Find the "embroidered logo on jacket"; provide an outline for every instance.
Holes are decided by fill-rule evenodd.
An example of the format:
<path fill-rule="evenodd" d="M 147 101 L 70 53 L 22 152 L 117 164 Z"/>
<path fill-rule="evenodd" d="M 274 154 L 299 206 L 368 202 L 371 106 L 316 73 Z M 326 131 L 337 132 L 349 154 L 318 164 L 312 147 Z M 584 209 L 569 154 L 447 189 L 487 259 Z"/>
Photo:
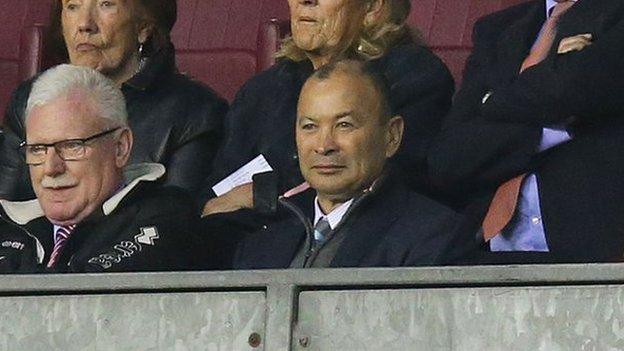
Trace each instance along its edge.
<path fill-rule="evenodd" d="M 135 241 L 123 241 L 113 246 L 112 250 L 108 252 L 92 258 L 87 263 L 98 265 L 105 269 L 109 269 L 115 264 L 119 264 L 125 259 L 132 257 L 136 253 L 142 251 L 144 245 L 155 246 L 155 239 L 159 239 L 158 231 L 156 227 L 144 227 L 140 228 L 141 233 L 133 237 Z"/>
<path fill-rule="evenodd" d="M 145 228 L 140 228 L 141 232 L 141 234 L 135 236 L 134 238 L 137 243 L 154 246 L 154 241 L 159 238 L 158 232 L 156 227 L 146 227 L 148 228 L 143 227 Z"/>
<path fill-rule="evenodd" d="M 19 250 L 23 250 L 25 246 L 23 243 L 15 241 L 5 241 L 0 245 L 4 248 L 11 248 Z"/>

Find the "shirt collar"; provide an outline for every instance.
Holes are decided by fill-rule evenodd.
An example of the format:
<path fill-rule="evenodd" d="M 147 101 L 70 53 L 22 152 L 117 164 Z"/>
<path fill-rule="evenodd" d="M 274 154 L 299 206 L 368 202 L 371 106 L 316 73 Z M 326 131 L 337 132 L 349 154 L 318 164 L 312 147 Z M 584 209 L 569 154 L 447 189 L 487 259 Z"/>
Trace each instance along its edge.
<path fill-rule="evenodd" d="M 324 214 L 318 203 L 318 197 L 316 197 L 314 201 L 315 211 L 315 216 L 313 224 L 316 225 L 317 222 L 323 218 L 326 218 L 329 223 L 331 230 L 335 229 L 342 219 L 350 207 L 354 200 L 352 199 L 340 205 L 333 210 L 328 214 Z"/>
<path fill-rule="evenodd" d="M 55 245 L 58 240 L 58 231 L 63 227 L 55 224 L 53 226 L 53 238 Z M 122 183 L 118 188 L 113 195 L 113 196 L 115 195 L 124 189 L 126 185 L 125 183 Z"/>
<path fill-rule="evenodd" d="M 53 226 L 53 241 L 56 245 L 57 239 L 58 234 L 57 236 L 58 231 L 61 227 L 62 226 L 54 225 Z"/>
<path fill-rule="evenodd" d="M 550 15 L 551 11 L 557 4 L 558 3 L 554 0 L 546 0 L 546 17 L 547 19 Z"/>
<path fill-rule="evenodd" d="M 557 3 L 555 0 L 546 0 L 546 18 L 550 17 L 551 12 L 554 7 L 555 5 L 556 7 Z M 571 0 L 574 2 L 576 2 L 576 0 Z"/>

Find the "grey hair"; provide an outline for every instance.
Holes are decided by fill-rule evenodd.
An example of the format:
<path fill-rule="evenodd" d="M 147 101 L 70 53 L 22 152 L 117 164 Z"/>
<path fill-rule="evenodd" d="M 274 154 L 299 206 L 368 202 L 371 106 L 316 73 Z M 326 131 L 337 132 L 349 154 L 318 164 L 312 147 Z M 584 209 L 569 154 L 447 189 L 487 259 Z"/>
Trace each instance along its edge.
<path fill-rule="evenodd" d="M 34 107 L 41 106 L 47 104 L 57 99 L 68 96 L 69 94 L 78 90 L 86 92 L 92 99 L 98 112 L 98 117 L 106 119 L 113 123 L 114 126 L 128 126 L 127 120 L 128 118 L 125 100 L 123 94 L 113 81 L 91 68 L 71 65 L 67 64 L 63 64 L 50 69 L 44 72 L 34 83 L 28 99 L 25 116 L 27 120 Z"/>

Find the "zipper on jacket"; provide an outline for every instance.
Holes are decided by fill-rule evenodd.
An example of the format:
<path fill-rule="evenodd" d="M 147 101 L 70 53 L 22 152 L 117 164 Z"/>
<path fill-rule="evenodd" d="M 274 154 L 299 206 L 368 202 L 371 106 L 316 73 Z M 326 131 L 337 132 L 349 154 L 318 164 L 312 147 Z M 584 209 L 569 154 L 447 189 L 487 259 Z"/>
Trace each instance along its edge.
<path fill-rule="evenodd" d="M 299 208 L 299 207 L 285 198 L 281 198 L 277 201 L 281 203 L 294 214 L 304 226 L 305 228 L 307 240 L 307 244 L 304 262 L 302 268 L 310 268 L 313 261 L 323 247 L 328 241 L 325 242 L 320 245 L 315 245 L 314 234 L 314 229 L 311 222 Z M 342 219 L 332 232 L 332 237 L 334 237 L 337 232 L 344 227 L 343 223 L 360 205 L 364 201 L 373 194 L 372 187 L 365 190 L 360 196 L 356 197 L 353 203 L 345 213 Z"/>

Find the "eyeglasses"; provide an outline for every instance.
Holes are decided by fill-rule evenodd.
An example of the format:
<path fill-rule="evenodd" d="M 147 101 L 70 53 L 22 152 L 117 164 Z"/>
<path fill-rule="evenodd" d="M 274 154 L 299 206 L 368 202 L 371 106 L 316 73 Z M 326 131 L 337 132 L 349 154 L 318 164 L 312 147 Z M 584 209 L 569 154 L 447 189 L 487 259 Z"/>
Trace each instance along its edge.
<path fill-rule="evenodd" d="M 83 139 L 68 139 L 49 144 L 27 144 L 24 140 L 20 145 L 20 149 L 24 150 L 26 157 L 26 164 L 35 166 L 43 164 L 46 160 L 46 156 L 50 147 L 53 147 L 61 159 L 65 161 L 75 161 L 84 159 L 86 154 L 86 144 L 89 142 L 112 133 L 120 129 L 121 127 L 110 129 Z"/>

